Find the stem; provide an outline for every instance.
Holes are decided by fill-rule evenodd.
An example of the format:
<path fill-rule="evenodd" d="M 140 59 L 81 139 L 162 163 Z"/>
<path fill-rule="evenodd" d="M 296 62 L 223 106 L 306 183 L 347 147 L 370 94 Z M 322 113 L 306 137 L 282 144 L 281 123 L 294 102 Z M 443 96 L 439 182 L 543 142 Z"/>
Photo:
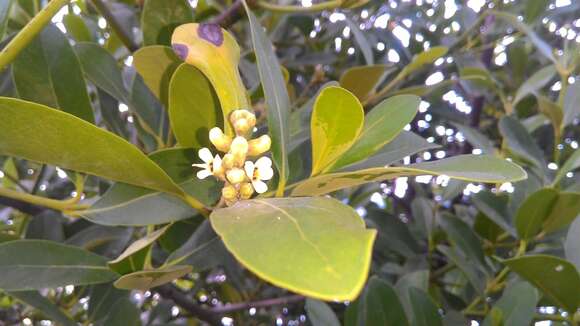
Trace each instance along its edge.
<path fill-rule="evenodd" d="M 327 10 L 331 9 L 335 9 L 341 6 L 343 1 L 341 0 L 334 0 L 312 5 L 308 7 L 300 6 L 282 5 L 269 3 L 268 1 L 257 1 L 256 6 L 262 9 L 271 11 L 287 13 L 304 12 L 315 12 Z"/>
<path fill-rule="evenodd" d="M 36 36 L 50 21 L 55 14 L 65 5 L 71 0 L 52 0 L 33 18 L 26 25 L 6 46 L 0 53 L 0 72 L 15 59 L 18 55 Z"/>
<path fill-rule="evenodd" d="M 0 187 L 0 196 L 32 204 L 49 208 L 56 210 L 63 211 L 67 211 L 75 208 L 69 203 L 65 202 L 59 200 L 51 199 L 30 194 L 16 191 Z"/>
<path fill-rule="evenodd" d="M 218 314 L 222 314 L 252 308 L 270 307 L 270 306 L 287 304 L 291 303 L 298 302 L 305 300 L 305 297 L 300 295 L 291 295 L 289 296 L 283 297 L 251 302 L 245 302 L 228 304 L 224 306 L 211 309 L 212 312 Z"/>
<path fill-rule="evenodd" d="M 129 33 L 125 30 L 117 20 L 108 7 L 102 0 L 92 0 L 92 2 L 99 12 L 105 19 L 109 24 L 112 30 L 116 33 L 120 40 L 130 52 L 135 52 L 139 47 L 133 40 Z"/>

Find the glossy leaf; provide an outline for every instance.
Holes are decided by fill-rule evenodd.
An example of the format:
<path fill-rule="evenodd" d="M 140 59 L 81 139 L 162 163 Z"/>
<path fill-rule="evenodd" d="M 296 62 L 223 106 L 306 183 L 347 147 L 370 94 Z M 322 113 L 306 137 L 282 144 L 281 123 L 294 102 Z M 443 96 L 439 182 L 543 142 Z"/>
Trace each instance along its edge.
<path fill-rule="evenodd" d="M 243 2 L 248 16 L 253 47 L 255 52 L 258 70 L 265 96 L 268 113 L 268 128 L 270 136 L 272 140 L 272 156 L 279 173 L 279 179 L 281 184 L 285 184 L 288 174 L 289 134 L 288 122 L 290 118 L 290 102 L 283 76 L 281 72 L 279 63 L 270 40 L 255 16 L 244 1 Z"/>
<path fill-rule="evenodd" d="M 143 269 L 145 260 L 150 247 L 167 231 L 169 225 L 161 228 L 134 242 L 128 247 L 115 259 L 107 263 L 110 269 L 122 275 Z"/>
<path fill-rule="evenodd" d="M 502 262 L 515 272 L 535 286 L 557 304 L 565 309 L 569 312 L 574 312 L 580 305 L 580 292 L 577 291 L 580 287 L 580 275 L 574 265 L 567 261 L 554 256 L 542 255 L 530 255 L 506 260 Z"/>
<path fill-rule="evenodd" d="M 502 182 L 518 181 L 526 178 L 527 174 L 522 168 L 508 161 L 491 156 L 479 155 L 461 155 L 436 161 L 419 163 L 406 166 L 379 168 L 371 168 L 357 171 L 332 173 L 309 178 L 299 183 L 292 191 L 292 196 L 319 195 L 326 194 L 334 191 L 367 183 L 392 179 L 403 176 L 430 175 L 445 175 L 455 179 L 493 183 Z"/>
<path fill-rule="evenodd" d="M 347 69 L 340 77 L 339 85 L 352 93 L 362 102 L 372 93 L 384 78 L 388 74 L 393 71 L 393 68 L 387 65 L 380 65 L 357 66 Z"/>
<path fill-rule="evenodd" d="M 67 326 L 75 326 L 78 324 L 70 318 L 56 305 L 48 299 L 36 291 L 16 291 L 14 292 L 8 292 L 9 295 L 28 305 L 37 309 L 52 320 L 56 322 L 60 325 Z"/>
<path fill-rule="evenodd" d="M 560 179 L 564 178 L 567 173 L 575 170 L 579 168 L 580 168 L 580 149 L 576 149 L 570 156 L 560 168 L 557 173 L 554 179 L 553 184 L 557 184 L 562 180 Z"/>
<path fill-rule="evenodd" d="M 192 271 L 192 266 L 179 266 L 170 266 L 157 269 L 139 271 L 129 274 L 124 275 L 114 283 L 115 287 L 122 289 L 146 291 L 151 288 L 159 286 L 172 281 L 185 275 Z"/>
<path fill-rule="evenodd" d="M 89 297 L 87 313 L 88 315 L 88 319 L 94 322 L 97 321 L 101 321 L 109 316 L 110 314 L 119 303 L 125 301 L 129 296 L 129 291 L 126 291 L 115 288 L 110 282 L 106 284 L 100 284 L 91 286 L 89 290 Z"/>
<path fill-rule="evenodd" d="M 403 129 L 408 124 L 412 121 L 416 114 L 421 100 L 419 97 L 411 95 L 398 95 L 385 100 L 372 109 L 364 118 L 365 122 L 363 128 L 355 142 L 333 165 L 331 169 L 336 170 L 369 157 L 377 152 L 397 136 Z M 344 132 L 345 130 L 341 128 L 339 129 Z"/>
<path fill-rule="evenodd" d="M 193 16 L 192 9 L 187 0 L 145 0 L 141 17 L 141 24 L 143 32 L 143 41 L 145 45 L 170 45 L 171 41 L 171 35 L 174 29 L 179 25 L 193 21 Z"/>
<path fill-rule="evenodd" d="M 373 155 L 365 160 L 344 167 L 343 170 L 348 171 L 354 171 L 376 167 L 384 167 L 401 161 L 406 157 L 424 151 L 440 147 L 439 145 L 429 142 L 423 138 L 409 131 L 402 131 L 400 134 Z"/>
<path fill-rule="evenodd" d="M 0 288 L 7 291 L 35 290 L 45 288 L 54 288 L 69 285 L 82 285 L 109 282 L 117 276 L 106 267 L 106 262 L 105 258 L 79 248 L 42 240 L 17 240 L 0 244 L 0 269 L 2 276 L 0 280 Z"/>
<path fill-rule="evenodd" d="M 547 188 L 535 192 L 526 199 L 518 210 L 515 220 L 515 224 L 520 238 L 526 240 L 538 234 L 542 229 L 544 223 L 550 214 L 554 204 L 557 200 L 558 196 L 558 190 Z"/>
<path fill-rule="evenodd" d="M 443 325 L 441 316 L 438 311 L 438 308 L 433 301 L 425 291 L 413 287 L 409 289 L 409 295 L 412 309 L 413 313 L 411 323 L 411 325 L 416 326 L 441 326 Z"/>
<path fill-rule="evenodd" d="M 507 145 L 513 154 L 514 154 L 525 161 L 531 163 L 535 166 L 542 169 L 545 165 L 544 157 L 541 150 L 530 135 L 519 121 L 513 117 L 505 116 L 499 121 L 499 129 Z"/>
<path fill-rule="evenodd" d="M 501 298 L 496 302 L 493 308 L 501 311 L 502 321 L 504 325 L 529 325 L 532 323 L 537 304 L 539 300 L 539 296 L 538 292 L 533 286 L 528 283 L 523 281 L 519 281 L 507 286 L 503 293 Z M 491 318 L 489 315 L 483 323 L 484 326 L 490 326 L 495 325 L 491 322 Z"/>
<path fill-rule="evenodd" d="M 57 108 L 90 122 L 94 122 L 93 112 L 79 60 L 65 35 L 55 26 L 49 25 L 23 50 L 13 64 L 13 73 L 14 83 L 20 98 Z"/>
<path fill-rule="evenodd" d="M 512 225 L 510 216 L 508 212 L 507 203 L 504 199 L 506 197 L 502 197 L 487 191 L 481 191 L 474 195 L 472 199 L 475 206 L 478 209 L 488 218 L 504 230 L 515 237 L 517 233 L 515 229 Z"/>
<path fill-rule="evenodd" d="M 373 65 L 374 61 L 373 50 L 369 42 L 364 33 L 360 29 L 358 24 L 347 18 L 345 20 L 350 29 L 354 37 L 354 39 L 363 55 L 366 65 Z"/>
<path fill-rule="evenodd" d="M 187 241 L 180 247 L 170 254 L 166 260 L 164 266 L 183 264 L 191 265 L 195 271 L 201 271 L 216 266 L 220 261 L 220 257 L 223 253 L 224 250 L 223 245 L 219 238 L 213 230 L 209 222 L 205 220 L 195 231 Z"/>
<path fill-rule="evenodd" d="M 113 180 L 120 181 L 181 196 L 183 192 L 157 165 L 135 147 L 119 137 L 73 116 L 38 104 L 9 98 L 0 98 L 0 138 L 4 140 L 0 145 L 0 153 L 19 157 L 54 165 L 81 172 L 92 174 Z M 54 128 L 58 128 L 59 132 L 54 132 Z"/>
<path fill-rule="evenodd" d="M 200 70 L 210 81 L 219 99 L 224 121 L 228 121 L 229 113 L 237 109 L 247 109 L 251 108 L 246 94 L 246 90 L 239 73 L 238 66 L 240 59 L 240 49 L 235 39 L 225 30 L 216 25 L 210 24 L 195 24 L 191 23 L 177 27 L 172 36 L 172 47 L 181 59 Z M 227 122 L 225 128 L 228 134 L 233 135 L 233 131 Z"/>
<path fill-rule="evenodd" d="M 304 295 L 324 300 L 351 300 L 356 298 L 364 285 L 370 264 L 370 254 L 376 231 L 366 229 L 362 220 L 353 209 L 334 199 L 322 197 L 312 198 L 290 198 L 258 199 L 241 202 L 229 208 L 218 209 L 211 214 L 210 219 L 213 227 L 223 240 L 227 248 L 245 267 L 270 283 Z M 260 248 L 260 255 L 256 255 L 256 248 Z M 298 270 L 295 266 L 302 266 Z"/>
<path fill-rule="evenodd" d="M 64 15 L 62 23 L 63 23 L 66 29 L 67 34 L 71 35 L 72 38 L 77 42 L 90 42 L 94 41 L 94 37 L 93 33 L 88 27 L 82 16 L 72 13 Z"/>
<path fill-rule="evenodd" d="M 573 263 L 576 267 L 579 272 L 580 270 L 580 218 L 576 218 L 569 228 L 567 234 L 566 239 L 564 244 L 564 248 L 566 259 Z"/>
<path fill-rule="evenodd" d="M 306 300 L 305 309 L 308 317 L 313 326 L 341 326 L 337 316 L 327 304 L 321 301 L 307 298 Z"/>
<path fill-rule="evenodd" d="M 121 298 L 115 302 L 115 303 L 108 312 L 107 316 L 105 318 L 101 323 L 97 324 L 99 326 L 122 326 L 137 325 L 141 325 L 140 312 L 141 312 L 132 301 L 128 298 Z"/>
<path fill-rule="evenodd" d="M 318 97 L 314 105 L 311 121 L 312 149 L 312 175 L 316 175 L 326 170 L 346 152 L 355 142 L 363 127 L 364 112 L 362 106 L 356 97 L 346 90 L 339 87 L 328 87 L 323 90 Z"/>
<path fill-rule="evenodd" d="M 358 301 L 358 316 L 356 326 L 404 326 L 409 324 L 402 305 L 394 289 L 391 285 L 377 277 L 373 275 L 370 279 L 367 286 Z"/>
<path fill-rule="evenodd" d="M 210 82 L 207 79 L 199 70 L 192 66 L 187 64 L 182 64 L 175 72 L 171 80 L 169 88 L 169 115 L 173 132 L 179 144 L 184 147 L 193 147 L 197 148 L 210 146 L 209 137 L 209 130 L 214 127 L 223 125 L 223 123 L 218 100 Z"/>
<path fill-rule="evenodd" d="M 429 49 L 414 56 L 410 63 L 403 69 L 404 74 L 409 74 L 421 68 L 425 65 L 431 64 L 441 57 L 447 54 L 449 48 L 441 46 L 437 46 Z"/>
<path fill-rule="evenodd" d="M 494 144 L 490 139 L 478 130 L 461 124 L 455 123 L 451 123 L 455 128 L 462 133 L 467 140 L 472 146 L 474 148 L 482 150 L 482 153 L 487 154 L 493 155 L 496 151 Z"/>
<path fill-rule="evenodd" d="M 572 124 L 575 118 L 580 117 L 580 105 L 577 103 L 580 103 L 580 83 L 573 83 L 575 84 L 568 85 L 568 87 L 565 94 L 563 108 L 564 115 L 563 122 L 563 126 L 567 126 Z"/>
<path fill-rule="evenodd" d="M 521 85 L 517 91 L 513 100 L 513 104 L 514 106 L 525 97 L 533 94 L 548 84 L 549 81 L 553 79 L 556 74 L 556 70 L 553 65 L 549 65 L 536 72 L 527 80 Z"/>
<path fill-rule="evenodd" d="M 487 265 L 482 248 L 482 243 L 469 225 L 453 215 L 447 214 L 443 214 L 439 220 L 440 223 L 447 235 L 450 242 L 462 252 L 464 256 L 465 256 L 478 262 L 480 268 L 485 271 L 487 270 Z"/>
<path fill-rule="evenodd" d="M 170 81 L 175 71 L 181 63 L 181 61 L 170 47 L 164 46 L 149 46 L 138 49 L 133 55 L 133 64 L 135 68 L 142 77 L 145 83 L 163 104 L 167 107 L 169 100 L 169 89 Z"/>
<path fill-rule="evenodd" d="M 456 246 L 450 247 L 442 245 L 438 245 L 437 250 L 444 254 L 448 259 L 449 262 L 455 264 L 471 285 L 475 291 L 481 295 L 485 294 L 486 283 L 488 282 L 488 278 L 482 265 L 476 258 L 465 255 L 465 251 Z"/>

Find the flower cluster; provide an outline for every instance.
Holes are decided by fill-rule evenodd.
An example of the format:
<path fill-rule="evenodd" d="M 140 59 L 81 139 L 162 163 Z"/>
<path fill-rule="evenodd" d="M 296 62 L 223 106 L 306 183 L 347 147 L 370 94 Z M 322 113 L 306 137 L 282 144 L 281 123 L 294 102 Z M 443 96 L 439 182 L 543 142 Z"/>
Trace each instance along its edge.
<path fill-rule="evenodd" d="M 204 179 L 213 176 L 225 182 L 222 192 L 223 199 L 228 206 L 242 199 L 249 199 L 255 192 L 262 193 L 267 192 L 267 185 L 264 181 L 270 180 L 273 176 L 272 161 L 267 157 L 260 157 L 255 162 L 247 159 L 251 157 L 256 157 L 268 151 L 271 145 L 271 139 L 267 134 L 254 139 L 251 138 L 256 122 L 256 118 L 254 114 L 246 110 L 236 110 L 231 113 L 229 119 L 236 135 L 234 138 L 225 134 L 219 127 L 212 128 L 209 133 L 209 139 L 217 150 L 224 153 L 221 158 L 219 154 L 214 156 L 208 148 L 199 149 L 199 157 L 205 163 L 192 165 L 202 169 L 197 172 L 198 179 Z"/>

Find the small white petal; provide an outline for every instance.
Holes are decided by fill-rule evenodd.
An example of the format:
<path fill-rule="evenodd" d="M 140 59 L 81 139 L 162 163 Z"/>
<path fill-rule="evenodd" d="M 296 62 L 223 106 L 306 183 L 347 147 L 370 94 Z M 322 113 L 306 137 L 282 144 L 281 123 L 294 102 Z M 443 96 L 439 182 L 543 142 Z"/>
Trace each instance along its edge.
<path fill-rule="evenodd" d="M 205 169 L 208 169 L 209 167 L 209 165 L 204 163 L 205 164 L 192 164 L 193 168 L 194 167 Z"/>
<path fill-rule="evenodd" d="M 260 169 L 258 169 L 258 178 L 262 180 L 270 180 L 273 176 L 274 173 L 272 168 L 270 167 L 263 167 Z"/>
<path fill-rule="evenodd" d="M 213 170 L 216 171 L 220 170 L 222 165 L 222 160 L 220 156 L 218 155 L 216 155 L 213 160 Z"/>
<path fill-rule="evenodd" d="M 244 165 L 244 169 L 248 178 L 251 179 L 253 179 L 254 173 L 254 163 L 250 161 L 246 161 Z"/>
<path fill-rule="evenodd" d="M 259 181 L 253 181 L 252 184 L 256 193 L 261 194 L 267 191 L 268 188 L 266 183 L 258 180 Z"/>
<path fill-rule="evenodd" d="M 208 148 L 201 148 L 198 152 L 198 154 L 201 160 L 207 163 L 211 163 L 213 160 L 213 156 L 211 152 Z"/>
<path fill-rule="evenodd" d="M 259 169 L 270 167 L 272 166 L 272 162 L 270 158 L 268 157 L 260 157 L 255 163 L 256 167 Z"/>
<path fill-rule="evenodd" d="M 210 171 L 206 170 L 201 170 L 197 172 L 197 177 L 200 179 L 204 179 L 212 175 Z"/>

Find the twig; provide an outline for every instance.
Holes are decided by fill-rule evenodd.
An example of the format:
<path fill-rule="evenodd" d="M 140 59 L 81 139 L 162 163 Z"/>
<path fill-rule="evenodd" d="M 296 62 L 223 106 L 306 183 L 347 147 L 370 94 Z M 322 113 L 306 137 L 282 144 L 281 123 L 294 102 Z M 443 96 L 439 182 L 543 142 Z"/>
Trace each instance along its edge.
<path fill-rule="evenodd" d="M 217 24 L 223 27 L 223 28 L 227 28 L 231 26 L 236 22 L 243 17 L 243 5 L 242 0 L 236 0 L 232 5 L 211 20 L 210 23 Z M 249 3 L 254 1 L 248 1 L 249 6 L 251 4 Z"/>
<path fill-rule="evenodd" d="M 164 285 L 154 289 L 153 290 L 162 296 L 175 302 L 179 306 L 187 311 L 193 316 L 212 325 L 221 325 L 221 320 L 218 315 L 212 313 L 210 310 L 203 308 L 196 304 L 180 290 L 174 286 L 169 284 Z"/>
<path fill-rule="evenodd" d="M 284 297 L 275 298 L 258 301 L 250 302 L 233 303 L 220 307 L 212 308 L 211 310 L 213 313 L 220 314 L 253 308 L 269 307 L 271 306 L 280 305 L 298 302 L 305 300 L 305 297 L 300 295 L 292 295 Z"/>
<path fill-rule="evenodd" d="M 0 53 L 0 71 L 1 71 L 16 58 L 21 51 L 28 45 L 45 26 L 49 23 L 52 18 L 63 6 L 67 4 L 70 0 L 52 0 L 30 21 L 20 31 L 6 46 Z"/>
<path fill-rule="evenodd" d="M 108 22 L 114 32 L 116 33 L 120 40 L 130 52 L 134 52 L 139 49 L 139 45 L 135 43 L 129 32 L 124 29 L 106 4 L 101 0 L 91 0 L 93 4 L 106 21 Z"/>

